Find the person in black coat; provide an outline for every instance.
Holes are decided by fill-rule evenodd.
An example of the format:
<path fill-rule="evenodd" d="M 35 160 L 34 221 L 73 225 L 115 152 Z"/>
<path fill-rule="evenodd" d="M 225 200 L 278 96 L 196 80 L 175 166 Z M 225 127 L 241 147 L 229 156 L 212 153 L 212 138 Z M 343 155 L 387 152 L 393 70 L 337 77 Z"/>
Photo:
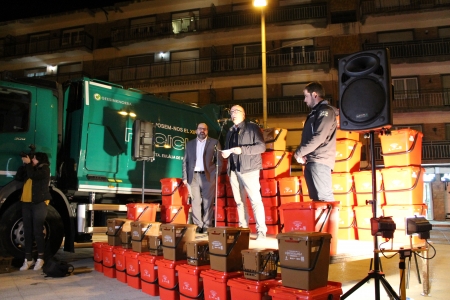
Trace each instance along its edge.
<path fill-rule="evenodd" d="M 44 263 L 44 259 L 45 243 L 43 230 L 45 219 L 47 215 L 47 206 L 52 197 L 49 191 L 50 175 L 49 160 L 46 153 L 38 152 L 33 155 L 22 156 L 22 160 L 24 165 L 20 167 L 16 174 L 15 179 L 24 183 L 21 199 L 22 203 L 22 213 L 24 229 L 25 243 L 25 258 L 23 266 L 19 269 L 22 271 L 27 270 L 34 265 L 34 270 L 40 270 Z M 35 262 L 32 256 L 33 237 L 36 242 L 38 253 L 38 260 Z"/>

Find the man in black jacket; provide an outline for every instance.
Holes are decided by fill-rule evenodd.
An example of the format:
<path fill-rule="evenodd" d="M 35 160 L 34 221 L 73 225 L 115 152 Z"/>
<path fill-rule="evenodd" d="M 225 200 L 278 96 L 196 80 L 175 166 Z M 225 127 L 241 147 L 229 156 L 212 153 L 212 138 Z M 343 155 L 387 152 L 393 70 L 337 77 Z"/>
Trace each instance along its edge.
<path fill-rule="evenodd" d="M 323 86 L 318 82 L 311 82 L 305 86 L 304 93 L 305 98 L 304 102 L 312 109 L 305 122 L 300 145 L 296 150 L 294 156 L 298 162 L 305 165 L 304 171 L 304 175 L 309 192 L 309 196 L 312 200 L 319 201 L 333 201 L 332 179 L 331 174 L 335 164 L 336 146 L 336 136 L 337 122 L 336 117 L 338 113 L 337 109 L 329 104 L 327 100 L 323 100 L 325 93 Z"/>
<path fill-rule="evenodd" d="M 265 152 L 266 148 L 261 129 L 255 123 L 245 122 L 245 111 L 240 105 L 234 105 L 230 111 L 231 119 L 234 124 L 230 129 L 226 137 L 225 149 L 222 153 L 223 158 L 228 158 L 228 162 L 227 171 L 229 176 L 234 198 L 237 206 L 240 227 L 248 228 L 249 217 L 246 199 L 247 193 L 250 200 L 256 222 L 257 240 L 264 239 L 266 236 L 267 228 L 265 222 L 265 214 L 260 191 L 260 184 L 259 177 L 262 166 L 262 160 L 261 153 Z"/>

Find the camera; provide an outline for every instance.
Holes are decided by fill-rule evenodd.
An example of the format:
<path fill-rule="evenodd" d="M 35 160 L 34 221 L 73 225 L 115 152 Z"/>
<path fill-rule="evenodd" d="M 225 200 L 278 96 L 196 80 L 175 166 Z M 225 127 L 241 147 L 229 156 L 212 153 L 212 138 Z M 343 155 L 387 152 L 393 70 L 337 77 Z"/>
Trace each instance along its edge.
<path fill-rule="evenodd" d="M 36 149 L 35 145 L 31 144 L 29 146 L 30 150 L 30 151 L 31 152 L 27 153 L 23 151 L 20 152 L 20 156 L 22 157 L 26 157 L 28 156 L 31 160 L 34 156 L 34 154 Z"/>

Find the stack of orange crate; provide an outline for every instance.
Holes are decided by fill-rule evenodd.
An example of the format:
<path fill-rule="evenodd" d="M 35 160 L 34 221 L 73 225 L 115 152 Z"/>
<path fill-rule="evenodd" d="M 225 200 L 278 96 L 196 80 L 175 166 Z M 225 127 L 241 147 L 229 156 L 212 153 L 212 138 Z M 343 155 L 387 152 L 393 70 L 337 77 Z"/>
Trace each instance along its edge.
<path fill-rule="evenodd" d="M 162 201 L 161 210 L 161 223 L 171 223 L 186 224 L 188 219 L 189 208 L 188 201 L 188 190 L 186 185 L 184 185 L 181 178 L 164 178 L 160 180 L 161 184 Z"/>
<path fill-rule="evenodd" d="M 225 226 L 227 225 L 226 218 L 227 194 L 226 192 L 227 188 L 226 184 L 227 180 L 227 178 L 226 174 L 222 174 L 218 176 L 217 189 L 217 203 L 215 204 L 216 214 L 216 226 Z"/>
<path fill-rule="evenodd" d="M 359 133 L 357 132 L 343 131 L 338 128 L 336 135 L 336 160 L 335 167 L 332 174 L 332 187 L 335 200 L 340 202 L 339 215 L 339 220 L 338 239 L 351 240 L 357 239 L 357 231 L 355 225 L 356 221 L 354 211 L 353 209 L 356 203 L 355 198 L 353 177 L 352 173 L 360 170 L 361 149 L 362 145 L 359 141 Z"/>
<path fill-rule="evenodd" d="M 381 169 L 386 205 L 382 206 L 384 216 L 392 216 L 396 226 L 396 230 L 394 233 L 394 243 L 402 243 L 406 245 L 410 245 L 410 237 L 406 235 L 405 226 L 406 218 L 420 215 L 425 217 L 427 208 L 423 201 L 423 180 L 424 170 L 421 166 L 422 142 L 423 133 L 408 128 L 407 129 L 393 130 L 390 135 L 378 135 L 381 141 L 382 153 L 385 168 Z M 422 241 L 416 236 L 412 236 L 412 244 L 418 244 Z"/>

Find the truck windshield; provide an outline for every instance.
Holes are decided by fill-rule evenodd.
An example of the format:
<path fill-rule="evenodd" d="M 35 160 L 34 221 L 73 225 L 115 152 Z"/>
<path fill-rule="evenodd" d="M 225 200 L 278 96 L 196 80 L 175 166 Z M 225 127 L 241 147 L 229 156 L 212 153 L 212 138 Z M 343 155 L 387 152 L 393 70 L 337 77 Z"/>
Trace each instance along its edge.
<path fill-rule="evenodd" d="M 16 90 L 5 88 L 0 88 L 0 133 L 21 132 L 27 132 L 29 125 L 29 115 L 30 109 L 31 97 L 30 93 L 23 91 Z"/>

